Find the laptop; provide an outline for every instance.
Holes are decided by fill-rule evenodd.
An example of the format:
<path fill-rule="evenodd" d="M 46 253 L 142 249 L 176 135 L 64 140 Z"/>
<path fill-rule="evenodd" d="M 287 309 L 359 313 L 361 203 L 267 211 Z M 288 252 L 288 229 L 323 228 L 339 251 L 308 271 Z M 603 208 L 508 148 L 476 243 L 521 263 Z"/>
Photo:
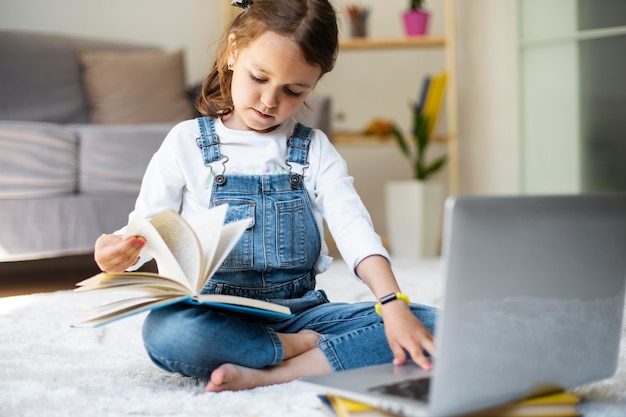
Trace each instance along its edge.
<path fill-rule="evenodd" d="M 613 376 L 617 367 L 624 309 L 624 294 L 626 278 L 626 194 L 598 195 L 488 197 L 450 197 L 445 204 L 443 247 L 442 253 L 444 288 L 441 310 L 435 330 L 437 353 L 430 373 L 412 363 L 402 366 L 386 364 L 301 379 L 303 383 L 319 392 L 333 394 L 369 404 L 400 415 L 437 417 L 457 415 L 491 407 L 524 398 L 570 388 Z"/>

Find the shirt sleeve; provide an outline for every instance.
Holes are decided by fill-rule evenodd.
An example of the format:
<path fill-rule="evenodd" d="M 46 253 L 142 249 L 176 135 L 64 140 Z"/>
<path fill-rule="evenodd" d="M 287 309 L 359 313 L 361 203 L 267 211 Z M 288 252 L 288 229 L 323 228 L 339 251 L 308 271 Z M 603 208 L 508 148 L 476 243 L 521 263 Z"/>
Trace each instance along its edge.
<path fill-rule="evenodd" d="M 323 133 L 316 130 L 315 138 L 312 142 L 312 157 L 311 166 L 317 168 L 315 172 L 315 204 L 321 209 L 331 234 L 343 259 L 355 275 L 355 267 L 365 258 L 372 255 L 380 255 L 389 260 L 389 255 L 382 243 L 380 236 L 375 232 L 370 215 L 354 187 L 354 179 L 348 174 L 347 165 L 345 161 Z"/>

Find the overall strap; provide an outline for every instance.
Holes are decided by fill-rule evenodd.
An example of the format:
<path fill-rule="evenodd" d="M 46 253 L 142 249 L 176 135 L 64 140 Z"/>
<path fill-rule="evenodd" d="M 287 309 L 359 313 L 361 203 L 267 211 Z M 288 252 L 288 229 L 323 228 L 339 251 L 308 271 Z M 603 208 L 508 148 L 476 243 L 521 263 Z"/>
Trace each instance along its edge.
<path fill-rule="evenodd" d="M 219 137 L 216 133 L 215 128 L 215 122 L 213 118 L 204 116 L 196 119 L 198 123 L 201 136 L 196 139 L 197 144 L 201 151 L 204 165 L 209 167 L 213 173 L 213 169 L 211 163 L 225 158 L 224 164 L 228 159 L 226 156 L 222 157 L 220 153 L 220 142 Z M 219 186 L 226 182 L 223 174 L 225 167 L 222 173 L 214 176 L 214 180 Z"/>
<path fill-rule="evenodd" d="M 309 166 L 308 159 L 308 155 L 311 139 L 312 129 L 299 123 L 297 123 L 292 134 L 289 138 L 287 142 L 288 147 L 286 164 L 289 166 L 289 181 L 292 188 L 298 188 L 301 184 L 304 172 Z M 292 172 L 294 168 L 292 164 L 297 164 L 301 166 L 301 170 L 300 173 Z"/>

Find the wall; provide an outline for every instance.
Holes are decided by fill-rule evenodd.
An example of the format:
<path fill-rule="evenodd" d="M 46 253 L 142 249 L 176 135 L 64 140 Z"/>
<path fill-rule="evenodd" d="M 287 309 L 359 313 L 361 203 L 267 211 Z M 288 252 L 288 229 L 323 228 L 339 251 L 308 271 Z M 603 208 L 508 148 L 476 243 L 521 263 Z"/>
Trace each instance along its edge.
<path fill-rule="evenodd" d="M 515 194 L 520 192 L 520 178 L 518 120 L 519 107 L 517 37 L 517 17 L 515 0 L 474 0 L 470 1 L 456 0 L 457 75 L 458 79 L 458 131 L 460 170 L 460 190 L 462 194 Z"/>
<path fill-rule="evenodd" d="M 97 1 L 93 0 L 56 0 L 52 1 L 30 0 L 1 0 L 0 5 L 0 28 L 23 29 L 58 33 L 157 45 L 167 50 L 184 49 L 187 67 L 187 79 L 189 84 L 201 81 L 213 59 L 215 43 L 222 31 L 222 6 L 227 0 L 134 0 L 130 1 L 120 0 Z"/>

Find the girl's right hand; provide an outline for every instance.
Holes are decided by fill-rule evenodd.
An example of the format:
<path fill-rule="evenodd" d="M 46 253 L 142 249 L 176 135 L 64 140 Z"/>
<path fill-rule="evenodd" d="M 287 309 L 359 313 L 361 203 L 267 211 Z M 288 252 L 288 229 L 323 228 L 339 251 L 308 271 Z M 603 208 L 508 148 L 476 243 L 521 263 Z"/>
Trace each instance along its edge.
<path fill-rule="evenodd" d="M 94 259 L 101 270 L 107 272 L 123 272 L 137 262 L 141 249 L 145 246 L 146 242 L 144 238 L 139 236 L 131 236 L 125 239 L 120 236 L 111 234 L 104 234 L 96 240 L 94 251 Z"/>

